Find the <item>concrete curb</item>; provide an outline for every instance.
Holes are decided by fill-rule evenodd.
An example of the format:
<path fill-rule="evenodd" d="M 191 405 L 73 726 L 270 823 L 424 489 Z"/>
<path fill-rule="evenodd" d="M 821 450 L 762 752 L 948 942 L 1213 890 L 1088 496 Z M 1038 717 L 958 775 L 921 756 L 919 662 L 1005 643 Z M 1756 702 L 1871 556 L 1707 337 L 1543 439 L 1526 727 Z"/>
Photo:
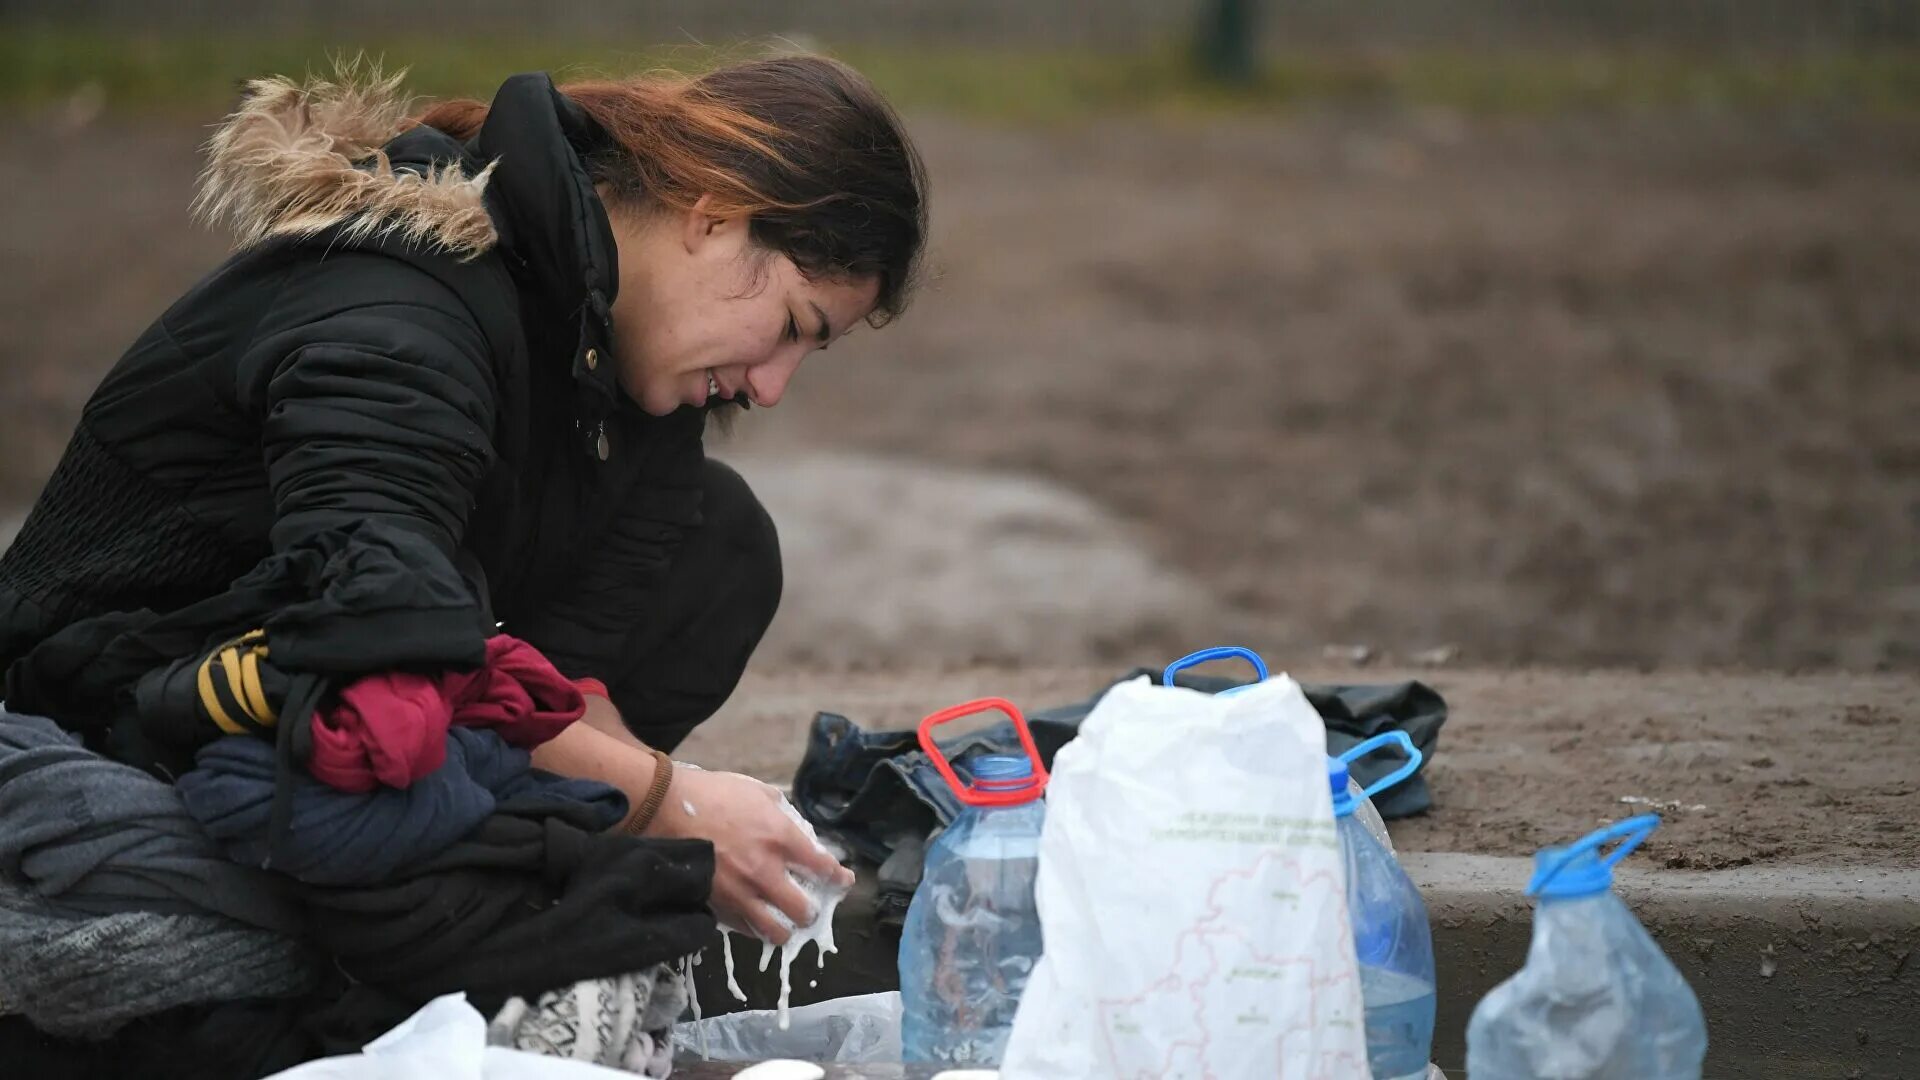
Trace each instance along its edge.
<path fill-rule="evenodd" d="M 1912 959 L 1920 940 L 1920 870 L 1766 867 L 1700 872 L 1630 870 L 1622 867 L 1615 881 L 1620 894 L 1686 976 L 1700 999 L 1709 1027 L 1708 1077 L 1814 1080 L 1920 1076 L 1920 964 Z M 1434 929 L 1440 993 L 1434 1057 L 1450 1076 L 1465 1066 L 1465 1030 L 1474 1003 L 1523 964 L 1531 937 L 1531 908 L 1522 893 L 1532 865 L 1527 859 L 1449 854 L 1410 854 L 1403 863 L 1422 888 Z"/>
<path fill-rule="evenodd" d="M 1692 983 L 1708 1019 L 1710 1046 L 1706 1075 L 1717 1080 L 1863 1080 L 1920 1076 L 1920 888 L 1920 870 L 1774 867 L 1704 872 L 1621 870 L 1617 889 Z M 1464 1075 L 1466 1024 L 1478 999 L 1523 964 L 1531 937 L 1530 905 L 1521 893 L 1532 869 L 1527 859 L 1451 854 L 1409 854 L 1403 861 L 1427 899 L 1434 932 L 1440 990 L 1434 1060 L 1453 1077 Z M 897 934 L 874 923 L 874 875 L 863 867 L 860 883 L 835 918 L 840 953 L 819 970 L 810 949 L 792 971 L 792 1004 L 896 988 Z M 761 950 L 736 940 L 739 980 L 750 1001 L 741 1007 L 727 993 L 717 940 L 696 972 L 701 1002 L 708 1013 L 773 1006 L 779 990 L 777 955 L 764 974 L 757 970 Z"/>

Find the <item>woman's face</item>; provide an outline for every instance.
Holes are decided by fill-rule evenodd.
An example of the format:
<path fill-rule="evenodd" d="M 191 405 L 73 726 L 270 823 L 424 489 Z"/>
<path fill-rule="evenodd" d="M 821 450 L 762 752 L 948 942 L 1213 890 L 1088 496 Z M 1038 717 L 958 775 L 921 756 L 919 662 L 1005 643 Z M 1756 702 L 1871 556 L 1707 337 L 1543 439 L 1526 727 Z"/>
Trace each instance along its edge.
<path fill-rule="evenodd" d="M 651 415 L 667 415 L 682 406 L 703 404 L 712 396 L 724 399 L 744 398 L 760 408 L 777 405 L 806 354 L 824 348 L 871 312 L 878 294 L 877 280 L 810 282 L 789 258 L 751 244 L 748 217 L 708 217 L 704 198 L 689 211 L 610 212 L 618 249 L 619 289 L 613 309 L 613 334 L 619 381 L 625 393 Z"/>

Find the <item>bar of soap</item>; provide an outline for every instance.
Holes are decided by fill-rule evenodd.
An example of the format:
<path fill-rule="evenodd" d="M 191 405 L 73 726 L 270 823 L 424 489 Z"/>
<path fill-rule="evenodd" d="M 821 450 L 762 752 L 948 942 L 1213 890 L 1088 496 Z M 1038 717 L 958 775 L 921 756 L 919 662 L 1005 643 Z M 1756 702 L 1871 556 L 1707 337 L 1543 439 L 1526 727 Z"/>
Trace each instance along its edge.
<path fill-rule="evenodd" d="M 816 1064 L 794 1060 L 773 1060 L 751 1066 L 735 1075 L 733 1080 L 823 1080 L 826 1074 L 824 1069 Z"/>

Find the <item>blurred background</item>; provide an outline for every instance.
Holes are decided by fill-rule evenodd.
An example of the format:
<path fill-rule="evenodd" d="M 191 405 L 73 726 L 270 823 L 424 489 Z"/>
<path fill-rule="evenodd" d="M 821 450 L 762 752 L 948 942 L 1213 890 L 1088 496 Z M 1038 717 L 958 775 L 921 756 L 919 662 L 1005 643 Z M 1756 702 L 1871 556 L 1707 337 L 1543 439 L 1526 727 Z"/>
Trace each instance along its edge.
<path fill-rule="evenodd" d="M 51 469 L 89 392 L 129 341 L 227 249 L 187 217 L 201 143 L 249 76 L 328 70 L 331 56 L 365 53 L 409 70 L 417 94 L 485 96 L 508 73 L 545 68 L 564 80 L 802 48 L 840 56 L 869 74 L 903 111 L 933 175 L 932 277 L 906 318 L 811 358 L 787 401 L 711 444 L 753 481 L 784 530 L 789 593 L 763 662 L 829 667 L 1160 662 L 1193 646 L 1235 639 L 1279 657 L 1514 665 L 1897 669 L 1920 668 L 1920 3 L 1915 0 L 846 0 L 174 0 L 0 0 L 0 543 L 8 537 Z"/>

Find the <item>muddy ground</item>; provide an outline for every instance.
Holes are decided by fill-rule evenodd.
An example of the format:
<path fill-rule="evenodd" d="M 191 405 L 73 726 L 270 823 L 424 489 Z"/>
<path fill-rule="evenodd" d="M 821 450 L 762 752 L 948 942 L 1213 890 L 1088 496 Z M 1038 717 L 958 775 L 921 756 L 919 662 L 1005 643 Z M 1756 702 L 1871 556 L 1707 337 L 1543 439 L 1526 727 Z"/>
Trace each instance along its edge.
<path fill-rule="evenodd" d="M 1920 655 L 1920 125 L 1829 116 L 1652 116 L 1479 120 L 1444 113 L 1324 114 L 1200 121 L 1104 120 L 1061 129 L 1014 129 L 912 117 L 935 180 L 936 238 L 931 286 L 897 327 L 857 334 L 810 361 L 787 404 L 750 415 L 717 452 L 741 464 L 781 520 L 789 556 L 787 608 L 708 754 L 776 777 L 789 768 L 807 712 L 878 694 L 895 722 L 976 692 L 966 672 L 1001 671 L 1039 705 L 1084 695 L 1106 674 L 1220 640 L 1242 641 L 1311 676 L 1328 644 L 1367 646 L 1393 663 L 1442 645 L 1471 670 L 1429 673 L 1457 704 L 1434 776 L 1442 811 L 1401 830 L 1417 849 L 1520 852 L 1636 809 L 1622 795 L 1683 802 L 1656 851 L 1677 864 L 1915 859 L 1915 685 L 1909 677 L 1691 675 L 1690 669 L 1914 672 Z M 140 327 L 221 256 L 224 241 L 187 223 L 198 127 L 108 118 L 79 129 L 35 113 L 0 126 L 0 533 L 37 490 L 90 387 Z M 1511 673 L 1537 667 L 1661 669 L 1652 682 L 1606 676 Z"/>

